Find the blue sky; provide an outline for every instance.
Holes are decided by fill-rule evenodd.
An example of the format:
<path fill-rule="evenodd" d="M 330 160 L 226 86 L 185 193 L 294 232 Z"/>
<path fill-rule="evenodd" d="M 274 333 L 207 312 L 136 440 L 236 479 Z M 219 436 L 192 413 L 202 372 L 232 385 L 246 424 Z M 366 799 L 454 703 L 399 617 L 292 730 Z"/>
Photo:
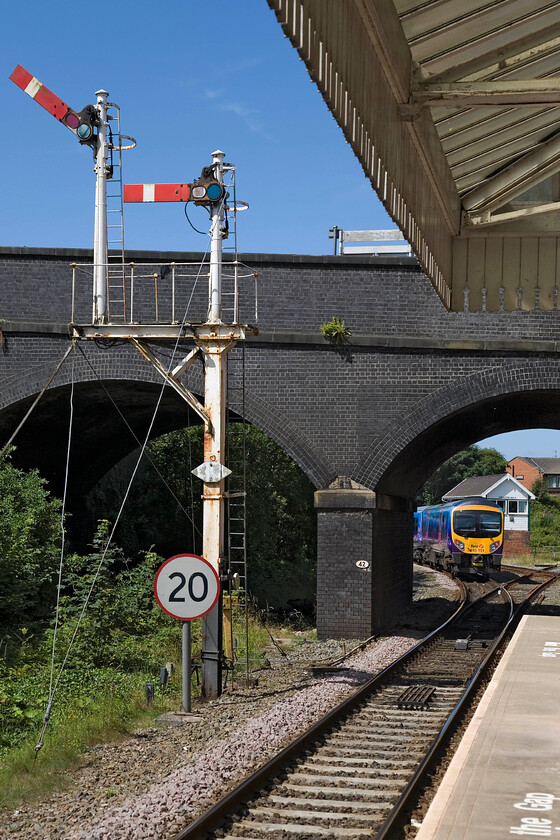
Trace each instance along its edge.
<path fill-rule="evenodd" d="M 218 147 L 237 168 L 237 197 L 248 202 L 251 209 L 238 216 L 239 251 L 278 253 L 325 254 L 333 252 L 327 229 L 334 225 L 348 229 L 388 228 L 392 224 L 364 176 L 358 162 L 265 0 L 215 0 L 211 4 L 200 0 L 116 0 L 96 12 L 95 5 L 52 0 L 48 3 L 31 0 L 23 5 L 4 5 L 0 59 L 5 117 L 0 135 L 0 149 L 4 162 L 0 244 L 8 246 L 93 247 L 94 178 L 91 152 L 7 78 L 19 63 L 77 111 L 95 100 L 95 90 L 106 88 L 110 101 L 120 104 L 122 132 L 136 137 L 138 148 L 125 153 L 123 170 L 125 183 L 193 181 Z M 208 237 L 196 233 L 187 225 L 182 204 L 127 205 L 125 235 L 127 248 L 204 251 Z M 489 441 L 509 458 L 517 454 L 560 455 L 560 432 L 522 432 L 499 436 Z M 205 231 L 207 218 L 202 208 L 192 208 L 191 217 L 196 227 Z"/>
<path fill-rule="evenodd" d="M 210 4 L 197 0 L 113 2 L 101 11 L 102 26 L 94 24 L 95 6 L 51 0 L 48 4 L 33 0 L 17 8 L 13 5 L 3 9 L 2 62 L 4 99 L 8 116 L 0 140 L 5 163 L 2 243 L 7 245 L 92 247 L 94 184 L 90 149 L 82 147 L 70 133 L 7 78 L 19 63 L 75 110 L 95 101 L 95 91 L 103 87 L 121 108 L 122 131 L 136 138 L 138 147 L 124 154 L 124 180 L 129 183 L 193 181 L 218 147 L 237 168 L 237 197 L 250 203 L 250 210 L 239 217 L 239 249 L 253 252 L 331 253 L 328 229 L 335 224 L 350 229 L 387 227 L 389 220 L 364 177 L 357 160 L 264 0 L 216 1 Z M 169 250 L 205 250 L 207 238 L 194 233 L 185 220 L 183 205 L 127 206 L 125 221 L 127 247 Z M 203 208 L 192 208 L 193 222 L 204 228 L 207 219 Z M 99 48 L 94 45 L 97 31 L 101 33 Z"/>

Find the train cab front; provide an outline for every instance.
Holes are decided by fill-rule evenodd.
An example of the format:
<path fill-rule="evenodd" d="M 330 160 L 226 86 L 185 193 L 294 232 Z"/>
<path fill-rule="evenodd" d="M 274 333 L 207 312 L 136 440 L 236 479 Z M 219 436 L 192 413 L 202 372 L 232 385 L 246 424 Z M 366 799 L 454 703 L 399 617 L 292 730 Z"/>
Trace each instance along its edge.
<path fill-rule="evenodd" d="M 465 504 L 453 511 L 451 527 L 452 554 L 453 560 L 457 565 L 457 571 L 468 576 L 488 578 L 489 573 L 500 570 L 503 540 L 503 511 L 497 505 Z"/>

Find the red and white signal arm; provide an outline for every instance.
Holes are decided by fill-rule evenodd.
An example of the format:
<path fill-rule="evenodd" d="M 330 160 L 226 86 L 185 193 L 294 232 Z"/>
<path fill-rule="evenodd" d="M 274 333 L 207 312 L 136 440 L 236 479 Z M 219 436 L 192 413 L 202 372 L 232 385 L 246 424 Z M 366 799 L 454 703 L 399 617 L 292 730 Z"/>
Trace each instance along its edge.
<path fill-rule="evenodd" d="M 191 186 L 188 182 L 179 184 L 136 184 L 134 185 L 124 184 L 123 199 L 125 203 L 136 202 L 182 202 L 189 201 L 191 196 Z"/>
<path fill-rule="evenodd" d="M 173 557 L 164 562 L 157 571 L 154 583 L 154 593 L 159 606 L 169 615 L 180 620 L 187 621 L 199 618 L 210 612 L 217 602 L 220 592 L 219 576 L 213 566 L 205 558 L 192 554 L 181 554 Z"/>
<path fill-rule="evenodd" d="M 86 106 L 82 111 L 76 112 L 21 65 L 17 65 L 10 77 L 13 82 L 60 122 L 76 135 L 81 142 L 89 144 L 93 143 L 95 139 L 93 125 L 97 116 L 95 107 L 91 105 Z"/>

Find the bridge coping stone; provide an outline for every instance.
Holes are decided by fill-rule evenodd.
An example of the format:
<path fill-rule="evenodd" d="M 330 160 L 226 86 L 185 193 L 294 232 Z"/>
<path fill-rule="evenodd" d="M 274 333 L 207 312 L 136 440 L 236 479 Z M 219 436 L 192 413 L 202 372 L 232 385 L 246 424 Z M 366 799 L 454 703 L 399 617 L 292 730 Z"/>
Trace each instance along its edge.
<path fill-rule="evenodd" d="M 315 507 L 321 509 L 353 509 L 358 510 L 375 508 L 376 495 L 373 491 L 366 489 L 325 489 L 316 491 L 314 495 L 315 503 Z"/>

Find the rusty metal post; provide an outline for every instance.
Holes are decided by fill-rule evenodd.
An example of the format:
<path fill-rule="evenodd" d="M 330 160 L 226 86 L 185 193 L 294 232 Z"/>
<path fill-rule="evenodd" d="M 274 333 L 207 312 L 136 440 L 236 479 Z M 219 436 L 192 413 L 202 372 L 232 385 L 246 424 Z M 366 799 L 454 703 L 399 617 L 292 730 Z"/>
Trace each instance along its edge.
<path fill-rule="evenodd" d="M 223 464 L 225 456 L 227 354 L 234 344 L 229 337 L 209 337 L 207 341 L 197 339 L 204 355 L 205 367 L 205 408 L 211 423 L 206 423 L 204 433 L 204 462 Z M 202 695 L 210 700 L 221 694 L 223 634 L 221 597 L 215 607 L 202 621 Z M 205 482 L 203 497 L 203 557 L 211 563 L 219 574 L 220 561 L 224 551 L 224 480 L 217 482 Z"/>

